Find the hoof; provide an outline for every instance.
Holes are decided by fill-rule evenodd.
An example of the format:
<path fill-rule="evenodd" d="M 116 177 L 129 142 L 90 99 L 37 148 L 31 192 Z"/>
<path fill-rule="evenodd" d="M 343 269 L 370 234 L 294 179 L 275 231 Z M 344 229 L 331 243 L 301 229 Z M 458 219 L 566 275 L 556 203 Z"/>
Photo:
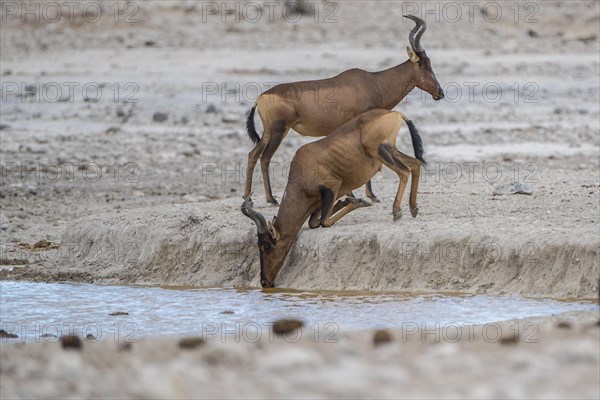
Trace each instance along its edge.
<path fill-rule="evenodd" d="M 375 203 L 379 203 L 381 201 L 377 198 L 378 197 L 374 195 L 372 196 L 368 196 L 371 201 Z"/>
<path fill-rule="evenodd" d="M 366 200 L 358 198 L 353 197 L 351 198 L 347 198 L 348 204 L 355 204 L 357 208 L 363 207 L 367 207 L 372 205 L 372 203 L 371 203 Z"/>
<path fill-rule="evenodd" d="M 363 199 L 359 199 L 361 200 L 357 203 L 357 206 L 358 208 L 363 207 L 369 207 L 373 204 Z"/>
<path fill-rule="evenodd" d="M 272 205 L 275 206 L 279 206 L 279 205 L 278 201 L 274 198 L 270 199 L 267 199 L 267 202 Z"/>
<path fill-rule="evenodd" d="M 401 210 L 398 210 L 393 212 L 393 220 L 396 221 L 400 220 L 402 218 L 402 214 L 403 214 Z"/>
<path fill-rule="evenodd" d="M 417 217 L 419 210 L 419 208 L 415 206 L 416 207 L 411 207 L 410 210 L 412 217 L 415 218 Z"/>

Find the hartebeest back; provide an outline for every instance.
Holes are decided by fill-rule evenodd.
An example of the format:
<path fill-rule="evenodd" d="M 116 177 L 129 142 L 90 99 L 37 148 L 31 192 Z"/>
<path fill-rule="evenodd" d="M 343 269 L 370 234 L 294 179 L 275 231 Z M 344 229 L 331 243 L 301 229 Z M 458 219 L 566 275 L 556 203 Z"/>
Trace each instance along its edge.
<path fill-rule="evenodd" d="M 310 217 L 308 225 L 312 228 L 331 226 L 343 216 L 357 208 L 370 205 L 366 200 L 348 197 L 343 200 L 335 201 L 369 181 L 385 165 L 398 174 L 400 182 L 393 206 L 394 221 L 401 217 L 401 202 L 410 174 L 411 184 L 409 204 L 413 218 L 418 214 L 417 195 L 421 164 L 425 163 L 421 138 L 413 124 L 402 113 L 379 109 L 372 109 L 350 120 L 325 138 L 300 147 L 293 158 L 290 168 L 288 181 L 277 216 L 269 224 L 262 215 L 254 210 L 250 197 L 242 204 L 241 211 L 256 223 L 258 231 L 258 242 L 261 270 L 261 286 L 272 287 L 279 271 L 304 222 Z M 401 153 L 396 147 L 397 136 L 403 119 L 408 125 L 416 158 Z"/>
<path fill-rule="evenodd" d="M 426 24 L 422 19 L 408 15 L 416 24 L 409 34 L 410 47 L 407 47 L 409 60 L 390 69 L 373 73 L 358 69 L 347 70 L 332 78 L 319 80 L 298 82 L 278 85 L 260 95 L 250 112 L 247 121 L 247 133 L 256 146 L 249 152 L 244 197 L 250 197 L 254 169 L 259 158 L 267 202 L 278 204 L 271 191 L 269 173 L 269 166 L 271 159 L 289 130 L 293 129 L 301 135 L 317 137 L 328 135 L 350 119 L 368 110 L 376 108 L 391 110 L 411 91 L 417 87 L 429 93 L 437 101 L 444 97 L 443 91 L 433 72 L 429 59 L 420 43 L 420 39 L 426 29 Z M 254 123 L 254 110 L 258 111 L 264 130 L 262 138 L 257 134 Z M 374 201 L 378 201 L 372 192 L 369 181 L 367 185 L 367 196 Z"/>

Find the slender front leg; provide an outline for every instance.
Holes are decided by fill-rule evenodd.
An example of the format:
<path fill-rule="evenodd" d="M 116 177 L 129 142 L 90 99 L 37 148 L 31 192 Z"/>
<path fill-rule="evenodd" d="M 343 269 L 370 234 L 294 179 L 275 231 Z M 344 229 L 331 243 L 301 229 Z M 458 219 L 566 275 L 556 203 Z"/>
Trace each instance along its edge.
<path fill-rule="evenodd" d="M 248 154 L 248 160 L 244 193 L 243 198 L 246 199 L 251 195 L 253 175 L 256 164 L 263 153 L 268 144 L 269 136 L 266 130 L 262 138 Z"/>
<path fill-rule="evenodd" d="M 269 142 L 261 156 L 260 160 L 261 162 L 261 168 L 266 199 L 270 203 L 274 205 L 278 205 L 277 201 L 273 195 L 270 182 L 269 167 L 271 159 L 289 130 L 284 120 L 277 120 L 279 121 L 274 121 L 270 127 L 270 138 Z"/>

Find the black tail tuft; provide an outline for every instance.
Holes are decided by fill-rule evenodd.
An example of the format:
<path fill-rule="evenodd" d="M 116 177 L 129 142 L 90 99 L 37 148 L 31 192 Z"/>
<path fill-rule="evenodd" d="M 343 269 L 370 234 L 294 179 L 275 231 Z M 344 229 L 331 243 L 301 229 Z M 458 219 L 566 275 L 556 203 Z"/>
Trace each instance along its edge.
<path fill-rule="evenodd" d="M 254 115 L 256 106 L 252 107 L 248 115 L 247 122 L 246 120 L 246 125 L 247 133 L 249 137 L 255 144 L 259 142 L 261 138 L 259 136 L 256 131 L 254 123 Z"/>
<path fill-rule="evenodd" d="M 422 139 L 414 123 L 410 120 L 405 120 L 406 123 L 409 129 L 410 134 L 415 156 L 418 159 L 422 162 L 423 167 L 427 167 L 427 163 L 424 157 L 425 152 L 424 152 Z"/>

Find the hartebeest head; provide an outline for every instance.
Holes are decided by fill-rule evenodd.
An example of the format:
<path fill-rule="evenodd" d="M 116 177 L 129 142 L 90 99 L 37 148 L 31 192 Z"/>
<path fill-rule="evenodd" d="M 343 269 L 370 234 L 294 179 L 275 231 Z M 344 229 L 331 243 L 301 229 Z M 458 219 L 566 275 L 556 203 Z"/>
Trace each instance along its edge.
<path fill-rule="evenodd" d="M 267 223 L 263 215 L 253 209 L 253 203 L 250 197 L 242 203 L 241 210 L 244 215 L 253 220 L 257 227 L 259 255 L 260 259 L 260 283 L 263 288 L 269 288 L 274 287 L 274 281 L 284 261 L 287 254 L 287 250 L 280 246 L 279 240 L 280 240 L 279 234 L 272 223 Z"/>
<path fill-rule="evenodd" d="M 403 16 L 414 21 L 416 25 L 409 34 L 410 47 L 407 47 L 408 55 L 413 64 L 414 70 L 414 79 L 415 85 L 422 90 L 428 92 L 434 100 L 438 101 L 444 98 L 444 93 L 431 67 L 430 60 L 420 42 L 422 36 L 426 29 L 426 22 L 420 18 L 412 15 L 405 15 Z"/>

